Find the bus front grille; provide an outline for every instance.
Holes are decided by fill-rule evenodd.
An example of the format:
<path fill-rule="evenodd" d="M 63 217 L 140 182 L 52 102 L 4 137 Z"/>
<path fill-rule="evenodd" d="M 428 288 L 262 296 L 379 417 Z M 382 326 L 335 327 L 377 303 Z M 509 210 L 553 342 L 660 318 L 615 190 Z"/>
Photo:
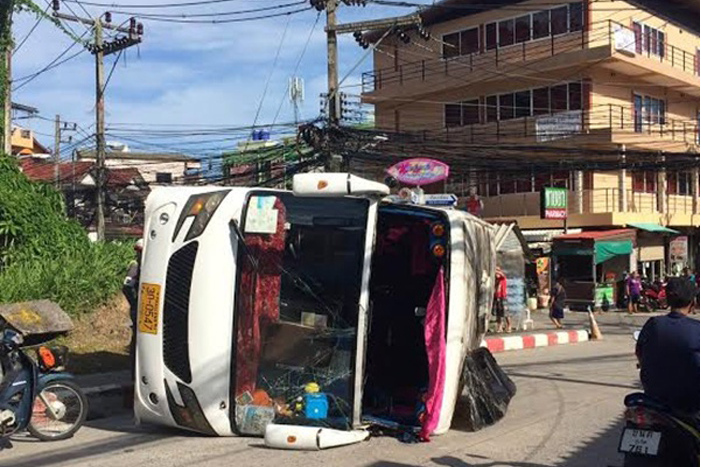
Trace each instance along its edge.
<path fill-rule="evenodd" d="M 186 383 L 191 383 L 192 377 L 189 359 L 189 333 L 188 318 L 190 291 L 194 266 L 198 248 L 198 242 L 191 242 L 173 254 L 170 259 L 167 271 L 163 315 L 163 353 L 165 366 L 174 374 Z"/>

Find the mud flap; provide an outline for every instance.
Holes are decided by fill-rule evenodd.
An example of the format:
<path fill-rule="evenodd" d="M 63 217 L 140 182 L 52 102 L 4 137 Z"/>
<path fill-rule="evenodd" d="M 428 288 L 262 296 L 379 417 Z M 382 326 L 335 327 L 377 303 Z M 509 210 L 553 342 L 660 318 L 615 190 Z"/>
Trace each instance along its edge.
<path fill-rule="evenodd" d="M 479 348 L 469 353 L 464 360 L 461 385 L 462 389 L 456 404 L 453 420 L 453 428 L 471 431 L 476 431 L 493 424 L 503 418 L 506 413 L 511 399 L 516 393 L 516 386 L 513 382 L 499 366 L 490 351 L 486 348 Z"/>

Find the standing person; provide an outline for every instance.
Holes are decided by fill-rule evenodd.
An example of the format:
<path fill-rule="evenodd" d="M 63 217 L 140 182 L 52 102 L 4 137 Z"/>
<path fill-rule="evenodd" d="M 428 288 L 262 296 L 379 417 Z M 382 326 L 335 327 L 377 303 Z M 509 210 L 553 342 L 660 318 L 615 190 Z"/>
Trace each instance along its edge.
<path fill-rule="evenodd" d="M 501 268 L 497 267 L 496 271 L 494 299 L 495 312 L 497 320 L 497 333 L 504 332 L 503 323 L 506 322 L 507 332 L 511 332 L 511 323 L 510 316 L 506 313 L 507 279 Z"/>
<path fill-rule="evenodd" d="M 637 340 L 636 354 L 640 363 L 640 377 L 646 394 L 654 399 L 686 413 L 699 415 L 699 321 L 688 317 L 695 294 L 695 287 L 685 278 L 670 278 L 667 287 L 667 299 L 672 311 L 664 316 L 650 318 L 645 324 Z"/>
<path fill-rule="evenodd" d="M 640 301 L 641 295 L 641 282 L 640 277 L 637 271 L 633 271 L 627 280 L 626 285 L 626 293 L 628 297 L 628 314 L 638 313 L 638 305 Z"/>
<path fill-rule="evenodd" d="M 562 284 L 562 279 L 558 278 L 551 290 L 550 303 L 549 305 L 550 309 L 549 317 L 557 329 L 562 329 L 563 327 L 562 321 L 564 318 L 564 312 L 566 297 L 567 299 L 566 292 Z"/>
<path fill-rule="evenodd" d="M 137 325 L 138 303 L 138 299 L 140 279 L 140 273 L 143 245 L 143 239 L 138 239 L 134 246 L 134 249 L 136 258 L 131 261 L 123 284 L 122 291 L 130 306 L 130 317 L 132 325 L 131 337 L 129 347 L 129 354 L 131 363 L 132 375 L 133 380 L 135 366 L 135 354 Z"/>

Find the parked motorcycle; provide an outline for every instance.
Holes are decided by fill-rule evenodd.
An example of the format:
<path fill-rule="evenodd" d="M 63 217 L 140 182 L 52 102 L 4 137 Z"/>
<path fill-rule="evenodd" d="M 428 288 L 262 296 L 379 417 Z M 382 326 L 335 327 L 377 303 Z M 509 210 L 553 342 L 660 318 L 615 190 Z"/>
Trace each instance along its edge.
<path fill-rule="evenodd" d="M 6 326 L 0 330 L 0 413 L 0 449 L 9 443 L 9 437 L 25 429 L 33 436 L 41 441 L 60 440 L 72 437 L 84 422 L 88 411 L 87 399 L 70 374 L 63 371 L 67 360 L 67 348 L 60 346 L 51 348 L 41 345 L 36 351 L 36 363 L 23 349 L 24 338 L 21 334 Z"/>
<path fill-rule="evenodd" d="M 627 395 L 624 400 L 625 408 L 625 427 L 620 438 L 618 451 L 624 454 L 624 467 L 682 467 L 699 465 L 699 423 L 698 414 L 692 415 L 680 413 L 644 394 L 638 392 Z M 637 341 L 640 332 L 636 331 L 633 338 Z"/>
<path fill-rule="evenodd" d="M 642 286 L 642 305 L 649 311 L 666 310 L 668 307 L 666 296 L 665 284 L 660 281 L 649 282 L 647 281 L 643 281 Z"/>

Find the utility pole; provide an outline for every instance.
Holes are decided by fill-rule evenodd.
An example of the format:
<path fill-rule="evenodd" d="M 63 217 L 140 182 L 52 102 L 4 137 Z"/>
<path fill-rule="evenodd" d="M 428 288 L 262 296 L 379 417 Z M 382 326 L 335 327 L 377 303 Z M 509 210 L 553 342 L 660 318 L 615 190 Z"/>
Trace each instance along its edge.
<path fill-rule="evenodd" d="M 60 156 L 61 130 L 61 124 L 60 115 L 57 114 L 55 118 L 55 137 L 53 154 L 54 156 L 54 180 L 56 188 L 60 188 L 59 172 Z"/>
<path fill-rule="evenodd" d="M 9 155 L 11 152 L 11 83 L 12 33 L 12 18 L 15 0 L 3 0 L 0 4 L 0 41 L 2 58 L 2 66 L 0 67 L 4 73 L 0 72 L 0 79 L 2 79 L 2 83 L 0 83 L 0 90 L 2 90 L 2 133 L 0 136 L 2 143 L 0 150 Z"/>
<path fill-rule="evenodd" d="M 95 34 L 94 41 L 95 48 L 96 84 L 96 161 L 97 165 L 96 178 L 97 230 L 97 237 L 98 241 L 103 241 L 105 237 L 105 222 L 104 209 L 105 201 L 104 186 L 105 176 L 104 115 L 104 59 L 102 29 L 102 22 L 99 18 L 95 21 L 94 30 Z"/>
<path fill-rule="evenodd" d="M 360 34 L 364 31 L 380 29 L 386 29 L 387 33 L 372 47 L 371 51 L 395 28 L 404 26 L 413 27 L 420 26 L 422 21 L 419 15 L 415 14 L 404 16 L 372 21 L 367 21 L 338 25 L 336 13 L 339 6 L 340 0 L 310 0 L 311 4 L 319 11 L 325 8 L 327 22 L 326 26 L 327 40 L 327 68 L 328 90 L 326 98 L 327 106 L 327 121 L 329 128 L 338 125 L 341 117 L 341 102 L 339 90 L 338 59 L 338 49 L 337 38 L 338 34 Z M 341 165 L 340 156 L 333 155 L 327 150 L 325 169 L 333 171 L 340 171 Z M 345 5 L 366 5 L 366 0 L 342 0 Z"/>
<path fill-rule="evenodd" d="M 129 27 L 115 26 L 111 24 L 111 13 L 107 12 L 100 17 L 93 19 L 83 18 L 58 12 L 59 3 L 55 1 L 53 17 L 94 26 L 94 42 L 86 47 L 95 56 L 96 78 L 96 178 L 96 203 L 97 235 L 98 241 L 103 241 L 105 237 L 105 152 L 104 97 L 105 87 L 104 80 L 104 57 L 140 43 L 143 32 L 143 25 L 136 22 L 135 18 L 130 18 Z M 108 29 L 127 34 L 127 37 L 118 37 L 113 40 L 105 42 L 103 36 L 103 29 Z"/>
<path fill-rule="evenodd" d="M 326 33 L 327 31 L 327 53 L 328 57 L 327 61 L 328 87 L 328 122 L 330 126 L 336 125 L 339 120 L 339 113 L 338 74 L 338 56 L 336 24 L 336 10 L 338 6 L 338 0 L 328 0 L 326 4 L 327 22 Z"/>

